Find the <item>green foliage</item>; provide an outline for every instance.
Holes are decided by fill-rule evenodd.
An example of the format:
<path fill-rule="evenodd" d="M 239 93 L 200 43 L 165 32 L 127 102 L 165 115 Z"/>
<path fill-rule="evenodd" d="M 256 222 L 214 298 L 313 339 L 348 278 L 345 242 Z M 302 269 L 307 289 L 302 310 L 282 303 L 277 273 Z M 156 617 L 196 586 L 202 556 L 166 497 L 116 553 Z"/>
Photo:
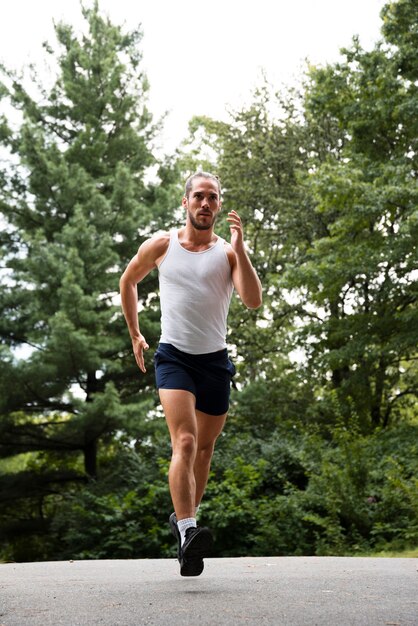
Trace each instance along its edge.
<path fill-rule="evenodd" d="M 303 336 L 315 336 L 311 357 L 332 373 L 332 381 L 342 400 L 352 400 L 363 423 L 363 427 L 385 425 L 399 413 L 399 405 L 406 409 L 416 392 L 416 370 L 414 362 L 418 337 L 413 330 L 416 326 L 415 235 L 414 229 L 417 188 L 415 180 L 416 158 L 411 148 L 416 140 L 415 132 L 402 116 L 417 96 L 399 72 L 397 52 L 390 54 L 381 46 L 366 54 L 356 42 L 352 49 L 345 51 L 346 63 L 311 71 L 311 81 L 306 97 L 308 116 L 333 122 L 340 130 L 340 142 L 316 168 L 309 183 L 316 201 L 316 210 L 327 224 L 327 232 L 308 250 L 306 260 L 289 275 L 293 281 L 309 287 L 309 298 L 326 311 L 321 324 L 311 323 L 303 330 Z"/>
<path fill-rule="evenodd" d="M 259 439 L 242 437 L 231 442 L 222 442 L 219 452 L 215 456 L 215 468 L 202 509 L 202 516 L 217 532 L 216 543 L 218 555 L 340 555 L 355 554 L 373 550 L 400 549 L 415 545 L 417 540 L 416 512 L 418 493 L 415 471 L 417 456 L 417 424 L 408 424 L 365 437 L 342 426 L 332 431 L 332 439 L 327 441 L 317 435 L 279 428 L 268 442 Z M 390 455 L 390 451 L 396 455 L 396 463 Z"/>
<path fill-rule="evenodd" d="M 416 545 L 418 530 L 417 525 L 418 487 L 415 474 L 417 455 L 417 423 L 406 423 L 365 436 L 341 426 L 331 430 L 329 439 L 282 423 L 269 436 L 239 435 L 226 431 L 221 438 L 214 457 L 211 479 L 199 514 L 201 523 L 210 525 L 216 536 L 216 556 L 269 555 L 353 555 L 385 550 L 400 550 Z M 120 443 L 100 463 L 100 480 L 44 494 L 43 505 L 45 516 L 43 524 L 31 518 L 30 502 L 21 501 L 19 514 L 21 522 L 11 521 L 15 538 L 3 552 L 3 558 L 24 559 L 64 558 L 150 558 L 175 556 L 175 545 L 166 520 L 171 507 L 167 484 L 169 446 L 163 431 L 155 431 L 154 447 L 145 441 L 138 444 L 135 452 Z M 27 538 L 29 527 L 35 540 L 29 547 Z M 31 485 L 27 495 L 33 499 L 37 495 Z M 51 476 L 45 475 L 45 484 L 52 483 Z M 51 459 L 44 471 L 51 473 Z M 25 476 L 17 474 L 16 479 L 25 482 Z"/>
<path fill-rule="evenodd" d="M 132 467 L 139 464 L 137 458 L 130 459 L 129 454 L 125 453 L 119 458 L 115 458 L 117 476 L 122 483 L 118 491 L 107 492 L 105 488 L 106 479 L 99 485 L 94 485 L 69 495 L 61 504 L 53 522 L 52 531 L 55 541 L 53 548 L 58 558 L 90 559 L 95 558 L 147 558 L 170 554 L 171 542 L 169 538 L 170 532 L 166 523 L 162 523 L 161 512 L 170 510 L 169 497 L 165 476 L 167 469 L 164 464 L 160 462 L 160 478 L 153 471 L 152 482 L 146 483 L 144 479 L 144 467 Z M 123 480 L 122 470 L 126 473 L 128 465 L 129 471 L 129 480 Z M 123 459 L 124 468 L 119 465 Z"/>

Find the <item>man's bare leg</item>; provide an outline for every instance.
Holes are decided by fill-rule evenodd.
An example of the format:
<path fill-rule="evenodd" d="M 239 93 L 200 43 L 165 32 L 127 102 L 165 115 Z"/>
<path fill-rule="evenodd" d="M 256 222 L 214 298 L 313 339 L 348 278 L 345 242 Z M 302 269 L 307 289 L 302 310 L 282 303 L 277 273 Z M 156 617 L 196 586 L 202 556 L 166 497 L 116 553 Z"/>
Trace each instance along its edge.
<path fill-rule="evenodd" d="M 227 417 L 227 413 L 219 416 L 209 415 L 200 411 L 196 410 L 197 432 L 197 450 L 194 465 L 194 473 L 196 488 L 196 496 L 195 505 L 200 504 L 206 487 L 216 440 L 222 431 Z"/>
<path fill-rule="evenodd" d="M 172 445 L 172 457 L 169 472 L 169 479 L 170 491 L 176 515 L 170 516 L 170 526 L 178 541 L 178 557 L 180 564 L 180 572 L 182 576 L 197 576 L 201 574 L 204 568 L 203 558 L 208 555 L 212 548 L 213 538 L 208 528 L 196 528 L 195 510 L 196 496 L 196 484 L 194 472 L 194 467 L 197 451 L 197 441 L 198 437 L 194 395 L 184 390 L 170 390 L 160 389 L 160 399 L 163 407 L 170 433 Z"/>
<path fill-rule="evenodd" d="M 193 518 L 195 514 L 196 492 L 196 484 L 194 470 L 197 448 L 197 421 L 195 409 L 195 398 L 193 394 L 184 390 L 159 389 L 159 393 L 170 434 L 172 446 L 172 457 L 169 472 L 169 487 L 177 519 Z"/>

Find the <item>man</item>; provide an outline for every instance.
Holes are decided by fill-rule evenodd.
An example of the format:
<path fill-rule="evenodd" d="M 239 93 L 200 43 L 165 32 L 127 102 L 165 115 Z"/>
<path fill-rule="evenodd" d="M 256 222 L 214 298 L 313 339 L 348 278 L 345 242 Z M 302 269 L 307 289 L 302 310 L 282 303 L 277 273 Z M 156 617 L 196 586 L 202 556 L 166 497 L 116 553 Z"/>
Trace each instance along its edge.
<path fill-rule="evenodd" d="M 227 214 L 232 238 L 229 244 L 214 233 L 214 226 L 222 207 L 220 183 L 215 175 L 199 171 L 187 180 L 182 205 L 186 211 L 186 223 L 182 229 L 155 235 L 141 245 L 136 256 L 131 260 L 120 281 L 122 306 L 132 341 L 133 350 L 139 369 L 145 373 L 144 353 L 149 347 L 139 328 L 137 308 L 137 284 L 155 268 L 159 271 L 161 311 L 161 338 L 155 357 L 156 382 L 171 438 L 172 456 L 169 472 L 169 486 L 175 512 L 170 516 L 170 527 L 178 542 L 178 554 L 181 576 L 198 576 L 204 569 L 203 559 L 210 551 L 213 539 L 209 529 L 196 526 L 196 512 L 205 490 L 215 443 L 223 428 L 227 416 L 231 378 L 236 371 L 226 352 L 226 322 L 230 300 L 234 287 L 245 306 L 252 308 L 260 307 L 262 300 L 261 283 L 245 250 L 241 220 L 235 210 Z"/>

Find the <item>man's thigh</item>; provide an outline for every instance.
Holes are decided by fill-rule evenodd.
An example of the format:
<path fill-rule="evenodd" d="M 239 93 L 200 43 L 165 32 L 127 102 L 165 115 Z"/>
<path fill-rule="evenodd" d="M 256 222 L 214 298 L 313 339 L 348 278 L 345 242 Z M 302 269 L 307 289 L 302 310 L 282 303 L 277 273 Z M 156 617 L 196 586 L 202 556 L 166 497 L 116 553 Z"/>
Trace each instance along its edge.
<path fill-rule="evenodd" d="M 198 449 L 211 448 L 222 431 L 224 427 L 227 417 L 227 413 L 220 415 L 216 415 L 207 414 L 196 409 L 197 430 L 198 444 Z"/>
<path fill-rule="evenodd" d="M 159 395 L 170 433 L 172 441 L 182 434 L 187 433 L 193 434 L 197 439 L 197 420 L 195 406 L 196 399 L 193 393 L 182 389 L 159 389 Z"/>

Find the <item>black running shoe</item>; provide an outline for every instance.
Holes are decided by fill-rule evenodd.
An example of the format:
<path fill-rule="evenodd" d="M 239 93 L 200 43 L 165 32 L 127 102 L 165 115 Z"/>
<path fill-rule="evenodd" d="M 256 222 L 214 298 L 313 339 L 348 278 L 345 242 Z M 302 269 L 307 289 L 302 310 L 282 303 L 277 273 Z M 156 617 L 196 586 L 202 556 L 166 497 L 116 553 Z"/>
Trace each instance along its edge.
<path fill-rule="evenodd" d="M 183 545 L 180 549 L 179 559 L 180 563 L 180 574 L 183 576 L 199 576 L 202 572 L 204 568 L 203 558 L 209 556 L 213 545 L 213 538 L 209 529 L 205 527 L 199 527 L 195 528 L 191 527 L 186 530 L 185 537 L 185 541 Z"/>

